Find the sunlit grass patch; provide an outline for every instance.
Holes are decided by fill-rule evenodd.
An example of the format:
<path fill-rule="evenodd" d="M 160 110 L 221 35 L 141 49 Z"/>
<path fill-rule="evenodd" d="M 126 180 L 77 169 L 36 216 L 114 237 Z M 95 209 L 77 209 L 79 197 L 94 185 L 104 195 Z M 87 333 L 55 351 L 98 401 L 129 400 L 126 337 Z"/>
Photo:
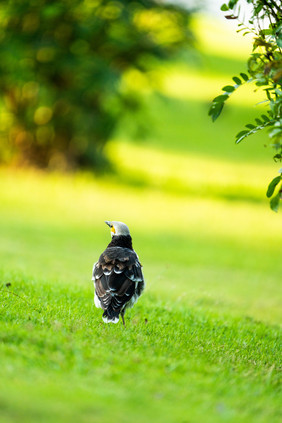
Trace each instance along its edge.
<path fill-rule="evenodd" d="M 211 101 L 215 96 L 219 95 L 222 87 L 226 85 L 233 85 L 232 76 L 239 76 L 239 72 L 246 72 L 246 65 L 250 52 L 250 40 L 253 35 L 242 36 L 242 34 L 236 34 L 237 24 L 229 21 L 225 22 L 217 18 L 212 19 L 199 15 L 192 20 L 192 26 L 195 33 L 196 39 L 197 52 L 190 52 L 184 61 L 180 60 L 176 63 L 167 64 L 158 68 L 158 81 L 161 91 L 165 94 L 173 98 L 202 101 Z M 264 93 L 259 91 L 257 87 L 251 84 L 246 84 L 239 88 L 230 101 L 234 104 L 245 106 L 252 106 L 257 103 L 261 102 L 264 97 Z"/>
<path fill-rule="evenodd" d="M 263 201 L 265 197 L 265 178 L 270 178 L 273 172 L 272 164 L 259 166 L 249 163 L 223 160 L 193 153 L 183 155 L 179 152 L 161 151 L 146 145 L 124 143 L 120 142 L 110 143 L 107 148 L 115 166 L 125 183 L 131 181 L 144 186 L 148 186 L 173 193 L 191 194 L 197 197 L 206 198 L 219 196 L 228 199 L 245 199 L 249 201 Z"/>
<path fill-rule="evenodd" d="M 96 180 L 88 174 L 65 176 L 20 171 L 13 173 L 1 170 L 1 235 L 0 250 L 2 258 L 2 279 L 9 282 L 14 280 L 14 272 L 21 272 L 33 278 L 50 279 L 55 283 L 90 284 L 92 265 L 109 241 L 109 234 L 103 222 L 107 219 L 115 219 L 125 221 L 131 229 L 134 245 L 144 266 L 149 291 L 157 292 L 162 296 L 170 296 L 170 285 L 174 285 L 173 298 L 196 303 L 203 295 L 217 306 L 217 301 L 232 305 L 234 313 L 246 312 L 256 317 L 275 321 L 279 320 L 281 291 L 279 281 L 281 273 L 281 235 L 277 230 L 281 219 L 281 215 L 273 215 L 266 205 L 258 201 L 255 185 L 246 187 L 257 200 L 251 202 L 241 197 L 230 202 L 218 190 L 223 188 L 213 185 L 213 194 L 195 196 L 185 185 L 177 188 L 180 181 L 175 181 L 176 188 L 165 184 L 158 186 L 149 181 L 147 185 L 138 186 L 121 183 L 119 178 Z M 235 184 L 235 192 L 239 193 L 240 187 Z M 201 181 L 205 190 L 205 180 Z M 128 180 L 133 176 L 129 173 Z"/>
<path fill-rule="evenodd" d="M 248 122 L 254 122 L 260 110 L 255 107 L 238 107 L 230 103 L 226 105 L 222 119 L 213 123 L 208 115 L 209 102 L 175 99 L 155 95 L 148 98 L 148 113 L 137 118 L 150 128 L 146 138 L 141 140 L 136 131 L 136 123 L 134 119 L 128 119 L 122 122 L 114 139 L 120 141 L 139 142 L 142 146 L 147 144 L 147 149 L 151 147 L 175 153 L 179 152 L 183 154 L 208 158 L 212 160 L 225 160 L 229 162 L 252 163 L 267 163 L 272 164 L 274 171 L 279 169 L 279 163 L 274 163 L 272 158 L 274 153 L 269 144 L 267 132 L 262 130 L 235 146 L 235 136 L 244 126 Z M 114 160 L 114 157 L 109 150 L 109 159 Z"/>
<path fill-rule="evenodd" d="M 233 73 L 229 76 L 215 75 L 211 75 L 207 72 L 201 72 L 201 69 L 191 69 L 182 67 L 184 68 L 177 69 L 165 70 L 161 75 L 163 79 L 162 92 L 170 97 L 180 98 L 181 99 L 210 101 L 218 95 L 223 94 L 222 87 L 226 85 L 235 85 L 231 78 L 237 75 Z M 264 100 L 264 94 L 258 91 L 254 85 L 247 83 L 235 92 L 229 101 L 237 105 L 251 106 Z M 244 67 L 241 72 L 245 70 Z"/>

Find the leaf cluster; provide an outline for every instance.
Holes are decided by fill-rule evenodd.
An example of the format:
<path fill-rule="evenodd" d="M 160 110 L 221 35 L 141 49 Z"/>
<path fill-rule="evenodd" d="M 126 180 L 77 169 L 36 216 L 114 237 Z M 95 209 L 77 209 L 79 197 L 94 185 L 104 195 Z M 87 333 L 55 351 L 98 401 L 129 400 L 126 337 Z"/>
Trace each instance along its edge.
<path fill-rule="evenodd" d="M 139 93 L 124 83 L 125 75 L 133 70 L 136 76 L 132 85 L 138 86 L 138 78 L 149 79 L 150 63 L 155 60 L 168 59 L 182 47 L 191 44 L 191 33 L 189 29 L 189 11 L 179 6 L 160 3 L 155 0 L 116 0 L 112 1 L 62 0 L 11 0 L 7 2 L 0 1 L 0 95 L 3 100 L 0 106 L 5 120 L 1 133 L 0 161 L 12 161 L 46 167 L 63 167 L 89 166 L 96 169 L 105 165 L 102 148 L 111 136 L 122 116 L 129 113 L 135 116 L 143 104 Z"/>
<path fill-rule="evenodd" d="M 267 107 L 266 113 L 255 119 L 255 123 L 249 123 L 244 126 L 247 128 L 239 132 L 236 136 L 236 143 L 240 143 L 244 139 L 258 131 L 268 128 L 268 134 L 271 146 L 275 149 L 274 161 L 282 161 L 282 13 L 280 5 L 276 1 L 268 0 L 232 0 L 222 5 L 221 10 L 228 13 L 225 19 L 234 19 L 238 20 L 238 32 L 242 31 L 244 35 L 251 33 L 254 36 L 253 41 L 253 49 L 247 63 L 247 72 L 233 77 L 234 85 L 228 85 L 222 88 L 224 93 L 214 98 L 210 107 L 209 114 L 214 122 L 219 117 L 227 100 L 239 87 L 246 83 L 252 83 L 264 91 L 265 99 L 262 101 Z M 280 191 L 276 194 L 275 199 L 271 198 L 270 205 L 274 212 L 278 210 L 279 202 L 281 195 L 282 185 L 280 185 Z M 252 5 L 252 14 L 250 18 L 246 20 L 242 6 L 246 6 L 246 2 Z M 274 191 L 268 189 L 267 196 L 270 197 L 273 195 Z M 280 182 L 280 176 L 273 179 L 278 181 L 276 185 Z M 273 181 L 269 184 L 272 188 Z"/>

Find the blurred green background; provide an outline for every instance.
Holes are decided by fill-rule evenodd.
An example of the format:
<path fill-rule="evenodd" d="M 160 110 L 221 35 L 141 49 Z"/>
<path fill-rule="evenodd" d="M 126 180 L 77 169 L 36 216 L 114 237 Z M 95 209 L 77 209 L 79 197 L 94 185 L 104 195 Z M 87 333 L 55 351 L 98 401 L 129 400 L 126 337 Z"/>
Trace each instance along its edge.
<path fill-rule="evenodd" d="M 270 211 L 265 197 L 266 183 L 273 175 L 275 166 L 265 133 L 257 134 L 236 147 L 233 136 L 263 108 L 260 95 L 247 86 L 236 93 L 219 122 L 212 123 L 207 114 L 210 102 L 235 74 L 242 71 L 250 49 L 249 40 L 241 37 L 230 23 L 203 11 L 191 14 L 179 7 L 152 1 L 29 1 L 1 2 L 0 73 L 1 108 L 0 231 L 1 278 L 0 303 L 0 422 L 52 422 L 67 421 L 108 422 L 113 419 L 124 422 L 279 422 L 281 395 L 279 373 L 281 366 L 281 216 Z M 143 265 L 147 286 L 144 295 L 127 316 L 127 327 L 103 325 L 100 312 L 93 307 L 92 266 L 111 238 L 104 221 L 108 219 L 125 221 L 130 228 L 134 246 Z"/>

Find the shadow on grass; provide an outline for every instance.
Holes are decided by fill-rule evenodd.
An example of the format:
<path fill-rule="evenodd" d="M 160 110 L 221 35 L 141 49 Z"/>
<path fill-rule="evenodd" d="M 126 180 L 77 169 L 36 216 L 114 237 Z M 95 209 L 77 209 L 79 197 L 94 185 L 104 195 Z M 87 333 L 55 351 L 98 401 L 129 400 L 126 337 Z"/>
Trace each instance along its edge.
<path fill-rule="evenodd" d="M 220 187 L 208 185 L 202 185 L 199 187 L 196 185 L 186 185 L 184 180 L 182 185 L 179 180 L 175 181 L 173 177 L 167 178 L 160 185 L 159 181 L 155 183 L 153 179 L 146 179 L 135 174 L 123 174 L 113 169 L 111 175 L 106 177 L 108 178 L 116 183 L 120 186 L 129 187 L 136 189 L 145 190 L 145 189 L 152 190 L 178 196 L 209 199 L 221 199 L 233 202 L 246 202 L 258 204 L 266 203 L 266 197 L 260 195 L 248 190 L 247 188 L 241 189 L 235 186 L 222 186 Z"/>

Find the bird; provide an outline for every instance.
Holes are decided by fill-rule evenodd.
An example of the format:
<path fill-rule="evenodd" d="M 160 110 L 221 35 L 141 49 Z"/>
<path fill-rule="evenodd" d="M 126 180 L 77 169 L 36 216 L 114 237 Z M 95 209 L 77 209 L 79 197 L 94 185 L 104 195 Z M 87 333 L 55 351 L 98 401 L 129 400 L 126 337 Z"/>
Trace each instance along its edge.
<path fill-rule="evenodd" d="M 145 287 L 144 277 L 142 271 L 142 266 L 136 253 L 133 249 L 132 240 L 128 226 L 125 223 L 117 221 L 104 221 L 111 229 L 111 241 L 105 250 L 100 256 L 98 260 L 93 266 L 92 280 L 94 283 L 94 303 L 96 307 L 104 310 L 102 318 L 105 323 L 118 323 L 120 315 L 124 326 L 125 326 L 124 316 L 126 309 L 133 306 L 142 293 Z"/>

